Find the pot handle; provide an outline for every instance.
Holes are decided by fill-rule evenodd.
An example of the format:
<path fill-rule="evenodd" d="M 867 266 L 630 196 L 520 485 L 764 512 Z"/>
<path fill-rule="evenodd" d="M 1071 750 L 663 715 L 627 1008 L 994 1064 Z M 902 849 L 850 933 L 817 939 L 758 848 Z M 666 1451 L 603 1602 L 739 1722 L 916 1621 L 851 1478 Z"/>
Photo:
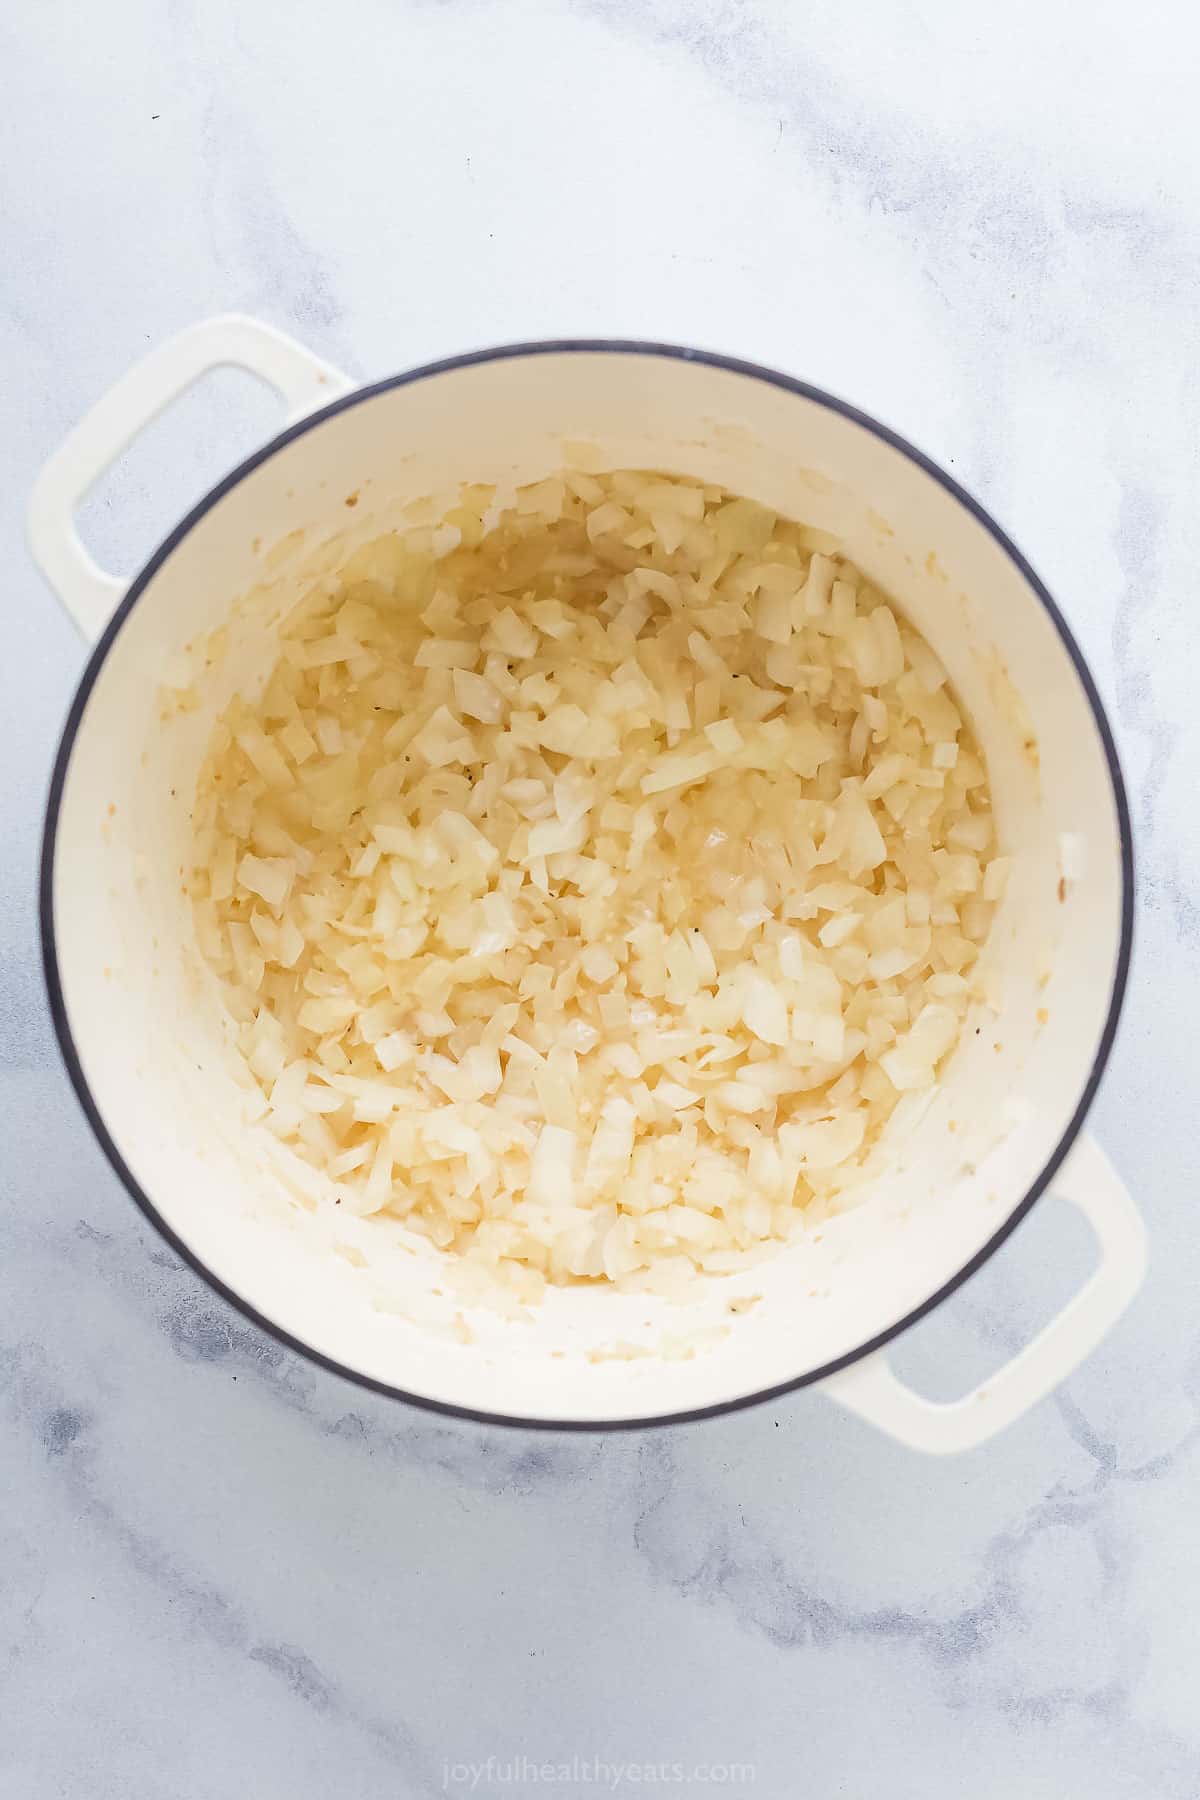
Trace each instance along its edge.
<path fill-rule="evenodd" d="M 33 557 L 85 639 L 93 642 L 105 628 L 129 583 L 101 569 L 83 546 L 74 523 L 75 510 L 85 494 L 143 428 L 203 375 L 221 366 L 239 366 L 262 379 L 282 395 L 290 423 L 356 385 L 290 337 L 250 317 L 230 313 L 198 323 L 156 347 L 122 376 L 83 418 L 42 468 L 29 503 L 28 536 Z"/>
<path fill-rule="evenodd" d="M 1143 1279 L 1146 1265 L 1145 1226 L 1126 1187 L 1094 1140 L 1082 1136 L 1052 1182 L 1052 1192 L 1076 1205 L 1090 1224 L 1100 1247 L 1101 1263 L 1085 1285 L 1011 1361 L 965 1396 L 949 1403 L 930 1401 L 900 1381 L 882 1349 L 845 1368 L 821 1384 L 822 1392 L 908 1447 L 942 1455 L 981 1445 L 1016 1420 L 1063 1381 L 1101 1341 L 1128 1306 Z"/>

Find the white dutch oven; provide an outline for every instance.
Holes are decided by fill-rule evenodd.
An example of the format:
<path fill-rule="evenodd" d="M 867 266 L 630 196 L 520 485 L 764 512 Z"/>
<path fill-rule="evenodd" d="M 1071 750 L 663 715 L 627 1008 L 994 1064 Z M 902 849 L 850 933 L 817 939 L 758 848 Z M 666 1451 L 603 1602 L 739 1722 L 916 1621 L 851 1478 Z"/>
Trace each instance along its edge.
<path fill-rule="evenodd" d="M 571 1428 L 701 1417 L 811 1383 L 909 1445 L 946 1452 L 984 1441 L 1049 1391 L 1098 1343 L 1135 1293 L 1144 1268 L 1144 1230 L 1124 1187 L 1081 1127 L 1112 1043 L 1130 952 L 1132 879 L 1129 823 L 1113 742 L 1087 667 L 1049 595 L 1004 535 L 950 479 L 897 437 L 833 398 L 765 369 L 668 347 L 618 342 L 537 344 L 461 357 L 360 389 L 289 340 L 248 319 L 204 323 L 152 353 L 102 400 L 43 471 L 30 508 L 33 553 L 94 648 L 64 731 L 49 798 L 42 878 L 44 957 L 54 1018 L 73 1083 L 104 1151 L 138 1203 L 180 1254 L 248 1316 L 325 1365 L 410 1401 L 474 1417 Z M 593 1289 L 557 1290 L 525 1321 L 460 1307 L 440 1254 L 387 1221 L 347 1219 L 262 1129 L 244 1122 L 245 1088 L 215 988 L 197 961 L 181 882 L 189 863 L 189 801 L 215 712 L 264 677 L 273 657 L 273 626 L 311 572 L 390 524 L 398 504 L 425 494 L 451 499 L 459 481 L 530 482 L 563 462 L 563 439 L 594 443 L 609 466 L 657 467 L 721 484 L 841 536 L 852 559 L 895 596 L 944 661 L 971 714 L 990 768 L 1000 839 L 1016 863 L 987 953 L 1004 986 L 1001 1014 L 975 1017 L 926 1110 L 898 1108 L 869 1201 L 738 1276 L 705 1283 L 685 1306 Z M 148 419 L 210 368 L 247 367 L 281 391 L 290 421 L 282 434 L 223 481 L 175 530 L 129 588 L 94 567 L 71 519 L 80 497 Z M 897 1380 L 883 1346 L 978 1268 L 1048 1187 L 1083 1211 L 1099 1243 L 1099 1267 L 1062 1312 L 985 1386 L 951 1404 L 930 1403 Z M 201 679 L 199 708 L 162 717 L 163 673 L 232 614 L 229 653 Z"/>

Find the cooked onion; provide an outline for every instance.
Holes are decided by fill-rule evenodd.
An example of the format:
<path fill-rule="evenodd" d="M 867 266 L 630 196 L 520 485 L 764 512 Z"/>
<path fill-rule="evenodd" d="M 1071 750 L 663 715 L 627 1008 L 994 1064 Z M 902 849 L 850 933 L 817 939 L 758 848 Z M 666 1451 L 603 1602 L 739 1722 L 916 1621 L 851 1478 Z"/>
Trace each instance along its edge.
<path fill-rule="evenodd" d="M 972 1000 L 971 973 L 1009 872 L 994 843 L 986 774 L 936 656 L 827 538 L 744 499 L 671 476 L 571 471 L 524 489 L 499 513 L 491 489 L 467 488 L 448 528 L 381 537 L 300 602 L 282 632 L 281 657 L 260 699 L 235 701 L 216 730 L 197 790 L 194 895 L 198 941 L 218 975 L 271 1130 L 330 1178 L 330 1195 L 363 1215 L 386 1210 L 429 1238 L 501 1273 L 527 1299 L 542 1279 L 594 1278 L 637 1287 L 692 1267 L 716 1269 L 844 1198 L 902 1093 L 931 1088 Z"/>

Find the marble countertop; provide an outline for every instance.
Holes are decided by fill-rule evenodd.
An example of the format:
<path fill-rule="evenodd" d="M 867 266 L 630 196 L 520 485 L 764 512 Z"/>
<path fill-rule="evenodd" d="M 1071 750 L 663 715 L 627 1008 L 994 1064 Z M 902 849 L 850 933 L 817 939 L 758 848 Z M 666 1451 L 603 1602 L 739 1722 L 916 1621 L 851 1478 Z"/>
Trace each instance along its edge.
<path fill-rule="evenodd" d="M 634 1787 L 624 1764 L 679 1765 L 673 1787 L 785 1800 L 1183 1799 L 1200 1793 L 1198 1441 L 1197 1081 L 1187 1060 L 1200 968 L 1196 624 L 1200 138 L 1184 12 L 1098 2 L 1011 0 L 1000 19 L 941 0 L 845 7 L 830 0 L 468 0 L 247 6 L 122 0 L 103 9 L 25 8 L 7 20 L 0 517 L 6 579 L 0 886 L 0 1097 L 5 1155 L 0 1231 L 0 1792 L 14 1800 L 399 1800 L 442 1793 L 595 1795 Z M 645 335 L 709 345 L 789 368 L 866 406 L 953 469 L 1007 525 L 1063 603 L 1113 712 L 1137 809 L 1141 932 L 1123 1029 L 1092 1122 L 1146 1210 L 1154 1260 L 1146 1288 L 1108 1343 L 1059 1394 L 986 1450 L 945 1462 L 908 1454 L 809 1393 L 716 1422 L 653 1433 L 565 1439 L 441 1421 L 360 1391 L 282 1351 L 222 1306 L 143 1224 L 85 1129 L 57 1057 L 40 984 L 32 894 L 49 761 L 84 655 L 23 547 L 23 512 L 34 472 L 83 409 L 146 347 L 196 318 L 231 307 L 262 315 L 364 377 L 482 343 L 565 333 Z M 146 436 L 84 512 L 87 537 L 111 565 L 133 569 L 182 508 L 274 425 L 271 399 L 232 374 L 197 392 Z M 1084 1248 L 1053 1208 L 1040 1208 L 979 1277 L 905 1341 L 901 1362 L 914 1376 L 994 1366 L 1070 1291 Z"/>

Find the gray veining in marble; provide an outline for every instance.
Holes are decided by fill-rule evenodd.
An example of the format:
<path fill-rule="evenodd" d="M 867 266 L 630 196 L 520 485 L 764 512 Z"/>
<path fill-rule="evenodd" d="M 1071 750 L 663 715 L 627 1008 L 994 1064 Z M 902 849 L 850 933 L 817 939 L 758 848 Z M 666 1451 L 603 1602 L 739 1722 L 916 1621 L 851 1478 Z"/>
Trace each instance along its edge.
<path fill-rule="evenodd" d="M 52 0 L 3 20 L 0 518 L 6 579 L 0 882 L 0 1792 L 6 1800 L 399 1800 L 443 1793 L 600 1795 L 618 1763 L 754 1764 L 727 1792 L 780 1800 L 1180 1800 L 1200 1794 L 1197 1080 L 1188 1056 L 1200 961 L 1197 672 L 1200 194 L 1195 22 L 1183 6 L 1013 0 L 1003 9 L 769 0 L 346 0 L 340 5 L 129 0 L 85 10 Z M 236 307 L 276 321 L 352 372 L 372 375 L 484 342 L 572 332 L 678 338 L 777 363 L 864 404 L 950 466 L 1005 522 L 1062 601 L 1114 713 L 1138 817 L 1142 927 L 1126 1020 L 1093 1123 L 1147 1211 L 1155 1262 L 1130 1316 L 1064 1391 L 991 1447 L 956 1462 L 918 1460 L 807 1394 L 727 1420 L 655 1434 L 560 1439 L 437 1421 L 359 1391 L 281 1351 L 210 1296 L 144 1225 L 91 1142 L 57 1061 L 38 976 L 33 899 L 41 798 L 83 652 L 25 553 L 22 510 L 36 468 L 77 416 L 144 348 L 197 317 Z M 272 427 L 270 398 L 230 375 L 157 424 L 86 510 L 88 538 L 113 565 L 132 569 L 191 498 Z M 1087 1267 L 1082 1231 L 1045 1205 L 979 1278 L 905 1343 L 903 1366 L 941 1393 L 1012 1353 Z M 502 1780 L 521 1759 L 608 1764 L 569 1783 Z"/>

